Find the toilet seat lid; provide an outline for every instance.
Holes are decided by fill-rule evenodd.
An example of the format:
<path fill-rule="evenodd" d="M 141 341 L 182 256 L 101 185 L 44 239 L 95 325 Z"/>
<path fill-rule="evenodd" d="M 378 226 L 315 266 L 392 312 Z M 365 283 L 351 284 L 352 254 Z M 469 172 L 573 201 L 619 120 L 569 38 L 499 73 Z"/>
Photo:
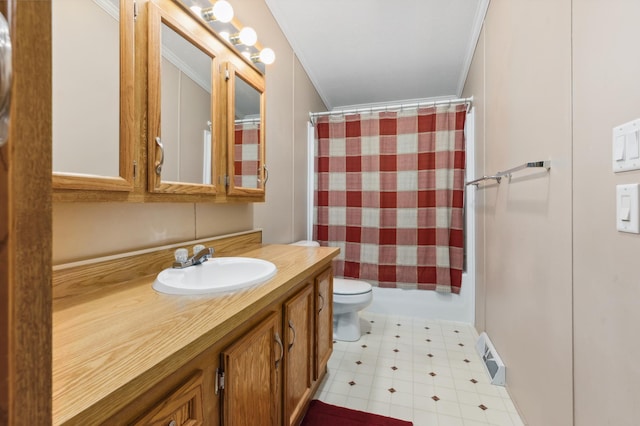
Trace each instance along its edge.
<path fill-rule="evenodd" d="M 316 241 L 306 240 L 302 240 L 292 243 L 289 244 L 292 245 L 303 246 L 310 247 L 318 247 L 321 245 Z"/>
<path fill-rule="evenodd" d="M 368 283 L 363 281 L 350 279 L 334 278 L 333 283 L 333 293 L 339 295 L 354 295 L 367 293 L 372 291 L 372 286 Z"/>

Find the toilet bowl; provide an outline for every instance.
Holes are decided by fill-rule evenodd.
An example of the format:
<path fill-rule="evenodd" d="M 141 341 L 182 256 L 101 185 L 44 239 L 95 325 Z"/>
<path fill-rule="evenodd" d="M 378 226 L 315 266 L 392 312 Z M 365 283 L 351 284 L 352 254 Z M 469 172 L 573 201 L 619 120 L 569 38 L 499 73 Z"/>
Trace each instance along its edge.
<path fill-rule="evenodd" d="M 371 284 L 359 280 L 339 278 L 333 278 L 333 335 L 335 340 L 344 341 L 356 341 L 360 339 L 361 335 L 361 330 L 358 312 L 370 305 L 372 301 L 373 292 Z M 320 243 L 313 241 L 302 240 L 291 244 L 310 247 L 318 247 Z"/>
<path fill-rule="evenodd" d="M 338 278 L 334 278 L 333 283 L 333 332 L 335 340 L 344 341 L 356 341 L 360 339 L 361 333 L 360 321 L 358 312 L 370 305 L 372 301 L 373 292 L 372 287 L 369 283 L 358 280 Z"/>

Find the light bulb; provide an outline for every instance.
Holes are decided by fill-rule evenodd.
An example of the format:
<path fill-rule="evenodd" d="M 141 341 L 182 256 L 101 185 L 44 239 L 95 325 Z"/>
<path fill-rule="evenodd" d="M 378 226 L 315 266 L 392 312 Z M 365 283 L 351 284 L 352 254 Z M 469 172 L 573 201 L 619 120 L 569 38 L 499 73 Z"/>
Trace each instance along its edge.
<path fill-rule="evenodd" d="M 230 3 L 225 0 L 218 0 L 213 7 L 206 8 L 201 11 L 201 15 L 203 19 L 209 22 L 213 21 L 217 21 L 225 23 L 230 22 L 232 19 L 234 14 L 233 9 Z"/>
<path fill-rule="evenodd" d="M 234 15 L 233 9 L 230 3 L 225 0 L 218 0 L 213 7 L 213 13 L 216 19 L 221 22 L 226 23 L 231 21 Z"/>
<path fill-rule="evenodd" d="M 240 31 L 239 36 L 239 41 L 243 44 L 247 46 L 253 46 L 257 41 L 257 34 L 253 28 L 249 27 L 245 27 Z"/>
<path fill-rule="evenodd" d="M 275 60 L 275 52 L 270 48 L 265 48 L 263 49 L 262 49 L 259 55 L 259 60 L 263 63 L 267 65 L 268 65 L 272 64 Z"/>

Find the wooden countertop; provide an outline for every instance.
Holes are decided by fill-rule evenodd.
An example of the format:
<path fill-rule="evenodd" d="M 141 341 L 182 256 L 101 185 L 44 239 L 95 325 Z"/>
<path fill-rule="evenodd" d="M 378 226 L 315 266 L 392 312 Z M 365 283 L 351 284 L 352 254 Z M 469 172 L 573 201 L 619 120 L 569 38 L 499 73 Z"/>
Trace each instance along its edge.
<path fill-rule="evenodd" d="M 259 258 L 273 262 L 278 268 L 277 275 L 266 283 L 230 294 L 206 296 L 176 296 L 157 293 L 151 286 L 156 274 L 128 281 L 120 285 L 93 292 L 78 303 L 54 303 L 53 320 L 53 425 L 65 423 L 133 380 L 138 379 L 152 368 L 156 374 L 169 374 L 182 364 L 202 352 L 259 311 L 274 302 L 306 277 L 325 269 L 338 253 L 338 249 L 326 247 L 312 248 L 288 245 L 266 245 L 236 255 Z"/>

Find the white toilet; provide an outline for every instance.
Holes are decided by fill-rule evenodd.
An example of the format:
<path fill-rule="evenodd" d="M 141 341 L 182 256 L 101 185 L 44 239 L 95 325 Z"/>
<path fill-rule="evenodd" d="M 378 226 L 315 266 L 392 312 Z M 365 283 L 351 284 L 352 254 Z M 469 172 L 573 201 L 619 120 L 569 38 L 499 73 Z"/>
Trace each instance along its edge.
<path fill-rule="evenodd" d="M 370 305 L 372 301 L 373 292 L 371 284 L 360 280 L 339 278 L 333 278 L 333 335 L 335 340 L 344 341 L 356 341 L 360 339 L 361 335 L 361 330 L 358 312 Z M 313 241 L 300 241 L 291 244 L 311 247 L 313 246 L 318 247 L 320 243 Z"/>
<path fill-rule="evenodd" d="M 333 283 L 333 332 L 335 340 L 346 341 L 356 341 L 360 339 L 361 335 L 361 330 L 358 312 L 370 305 L 372 301 L 372 285 L 366 282 L 352 279 L 334 278 Z"/>

